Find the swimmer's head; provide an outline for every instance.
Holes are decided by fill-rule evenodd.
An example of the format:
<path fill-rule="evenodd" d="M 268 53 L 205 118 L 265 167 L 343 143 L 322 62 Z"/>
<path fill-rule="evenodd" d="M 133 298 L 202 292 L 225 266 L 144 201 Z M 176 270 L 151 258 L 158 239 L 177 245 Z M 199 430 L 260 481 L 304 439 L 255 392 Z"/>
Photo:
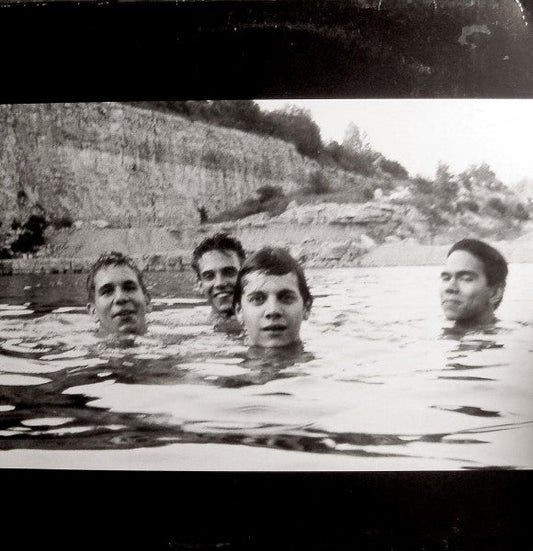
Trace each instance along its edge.
<path fill-rule="evenodd" d="M 143 280 L 142 274 L 135 264 L 132 259 L 119 252 L 114 251 L 103 255 L 91 266 L 87 279 L 88 302 L 87 307 L 89 313 L 97 323 L 101 332 L 106 335 L 113 334 L 143 334 L 146 330 L 146 323 L 145 316 L 150 301 L 150 297 Z"/>
<path fill-rule="evenodd" d="M 236 282 L 234 302 L 238 318 L 243 322 L 251 345 L 269 348 L 281 347 L 300 342 L 300 329 L 302 321 L 308 318 L 312 304 L 312 297 L 302 268 L 294 258 L 284 249 L 267 247 L 256 252 L 244 262 Z"/>
<path fill-rule="evenodd" d="M 202 293 L 210 305 L 214 313 L 227 317 L 233 315 L 233 295 L 238 273 L 245 256 L 245 252 L 239 240 L 224 233 L 218 233 L 203 240 L 195 249 L 192 256 L 192 266 L 197 276 L 198 282 Z"/>
<path fill-rule="evenodd" d="M 480 324 L 494 321 L 494 312 L 500 304 L 503 297 L 508 271 L 507 263 L 501 253 L 486 243 L 475 239 L 463 239 L 452 246 L 448 253 L 446 264 L 441 274 L 441 302 L 445 316 L 449 319 L 464 324 Z"/>

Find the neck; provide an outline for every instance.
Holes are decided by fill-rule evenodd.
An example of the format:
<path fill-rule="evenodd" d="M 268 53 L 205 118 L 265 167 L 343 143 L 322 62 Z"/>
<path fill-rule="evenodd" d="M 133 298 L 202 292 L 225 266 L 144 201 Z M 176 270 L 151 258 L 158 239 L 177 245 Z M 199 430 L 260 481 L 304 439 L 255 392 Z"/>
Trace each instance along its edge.
<path fill-rule="evenodd" d="M 215 321 L 222 320 L 226 320 L 230 319 L 234 317 L 234 312 L 233 310 L 223 311 L 223 312 L 212 309 L 211 314 L 212 319 Z"/>
<path fill-rule="evenodd" d="M 264 347 L 256 345 L 250 346 L 247 354 L 249 358 L 260 358 L 280 356 L 286 357 L 301 354 L 303 351 L 303 344 L 301 340 L 296 341 L 280 347 Z"/>
<path fill-rule="evenodd" d="M 456 320 L 455 327 L 462 329 L 469 329 L 478 328 L 493 324 L 497 321 L 494 313 L 492 309 L 489 309 L 477 316 L 470 318 L 462 320 Z"/>

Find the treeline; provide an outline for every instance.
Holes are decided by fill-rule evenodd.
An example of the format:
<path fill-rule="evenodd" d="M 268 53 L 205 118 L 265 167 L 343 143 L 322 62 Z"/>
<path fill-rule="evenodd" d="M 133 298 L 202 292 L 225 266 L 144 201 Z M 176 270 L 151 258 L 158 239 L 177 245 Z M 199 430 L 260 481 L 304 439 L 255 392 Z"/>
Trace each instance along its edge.
<path fill-rule="evenodd" d="M 130 105 L 176 114 L 194 121 L 199 121 L 218 126 L 237 129 L 243 131 L 278 138 L 293 144 L 302 155 L 315 158 L 319 155 L 323 147 L 319 128 L 305 109 L 295 107 L 271 112 L 263 112 L 253 100 L 206 100 L 194 101 L 132 102 Z"/>
<path fill-rule="evenodd" d="M 261 110 L 258 104 L 252 100 L 192 100 L 188 101 L 129 102 L 129 105 L 178 115 L 192 120 L 280 139 L 294 145 L 300 154 L 316 160 L 322 164 L 336 167 L 367 176 L 374 175 L 379 169 L 398 178 L 408 178 L 407 170 L 398 163 L 387 159 L 369 147 L 361 147 L 357 145 L 333 142 L 326 144 L 322 141 L 320 129 L 307 109 L 291 105 L 277 110 L 266 112 Z"/>

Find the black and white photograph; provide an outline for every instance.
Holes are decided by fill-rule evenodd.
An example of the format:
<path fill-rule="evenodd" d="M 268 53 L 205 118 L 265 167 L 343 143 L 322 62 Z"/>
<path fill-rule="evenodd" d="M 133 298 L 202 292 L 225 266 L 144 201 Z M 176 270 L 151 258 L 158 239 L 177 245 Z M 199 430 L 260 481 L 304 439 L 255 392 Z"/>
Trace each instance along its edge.
<path fill-rule="evenodd" d="M 67 492 L 71 501 L 94 490 L 103 502 L 119 493 L 123 519 L 145 510 L 149 527 L 125 534 L 117 527 L 107 543 L 136 541 L 148 549 L 524 549 L 531 543 L 516 496 L 531 487 L 533 460 L 533 75 L 529 5 L 524 2 L 382 2 L 320 3 L 321 13 L 299 2 L 86 3 L 3 4 L 13 26 L 2 39 L 7 44 L 27 22 L 30 46 L 7 62 L 7 85 L 0 96 L 0 473 L 14 480 L 8 496 L 20 505 L 28 492 Z M 296 523 L 323 523 L 323 528 L 295 527 L 288 516 L 266 533 L 262 518 L 277 500 L 280 513 L 300 509 Z M 80 57 L 60 64 L 57 55 L 66 36 Z M 178 509 L 187 527 L 175 523 L 162 501 L 181 498 Z M 100 42 L 94 36 L 107 13 Z M 348 529 L 351 507 L 358 520 Z M 16 79 L 15 62 L 25 75 Z"/>
<path fill-rule="evenodd" d="M 533 127 L 533 100 L 216 100 L 174 102 L 166 105 L 111 103 L 2 105 L 3 226 L 1 323 L 2 466 L 201 470 L 437 470 L 488 468 L 529 468 L 533 467 L 532 350 L 533 163 L 527 138 Z"/>

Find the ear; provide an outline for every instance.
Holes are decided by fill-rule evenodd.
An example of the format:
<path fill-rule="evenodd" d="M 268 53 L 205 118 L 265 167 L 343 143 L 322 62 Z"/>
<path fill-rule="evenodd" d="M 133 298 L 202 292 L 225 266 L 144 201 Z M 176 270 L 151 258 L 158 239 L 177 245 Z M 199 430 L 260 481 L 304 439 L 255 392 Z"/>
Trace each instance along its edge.
<path fill-rule="evenodd" d="M 303 319 L 306 320 L 308 319 L 311 311 L 312 302 L 311 300 L 307 300 L 304 305 Z"/>
<path fill-rule="evenodd" d="M 244 323 L 241 305 L 238 302 L 235 307 L 235 315 L 238 321 L 242 324 Z"/>
<path fill-rule="evenodd" d="M 95 318 L 96 317 L 95 304 L 90 302 L 86 304 L 87 312 L 91 317 Z"/>
<path fill-rule="evenodd" d="M 503 297 L 504 289 L 505 288 L 501 285 L 496 285 L 492 287 L 490 299 L 489 299 L 491 304 L 494 309 L 495 305 L 499 303 Z"/>
<path fill-rule="evenodd" d="M 202 283 L 200 278 L 198 277 L 195 282 L 193 288 L 194 292 L 198 293 L 199 294 L 203 294 Z"/>

